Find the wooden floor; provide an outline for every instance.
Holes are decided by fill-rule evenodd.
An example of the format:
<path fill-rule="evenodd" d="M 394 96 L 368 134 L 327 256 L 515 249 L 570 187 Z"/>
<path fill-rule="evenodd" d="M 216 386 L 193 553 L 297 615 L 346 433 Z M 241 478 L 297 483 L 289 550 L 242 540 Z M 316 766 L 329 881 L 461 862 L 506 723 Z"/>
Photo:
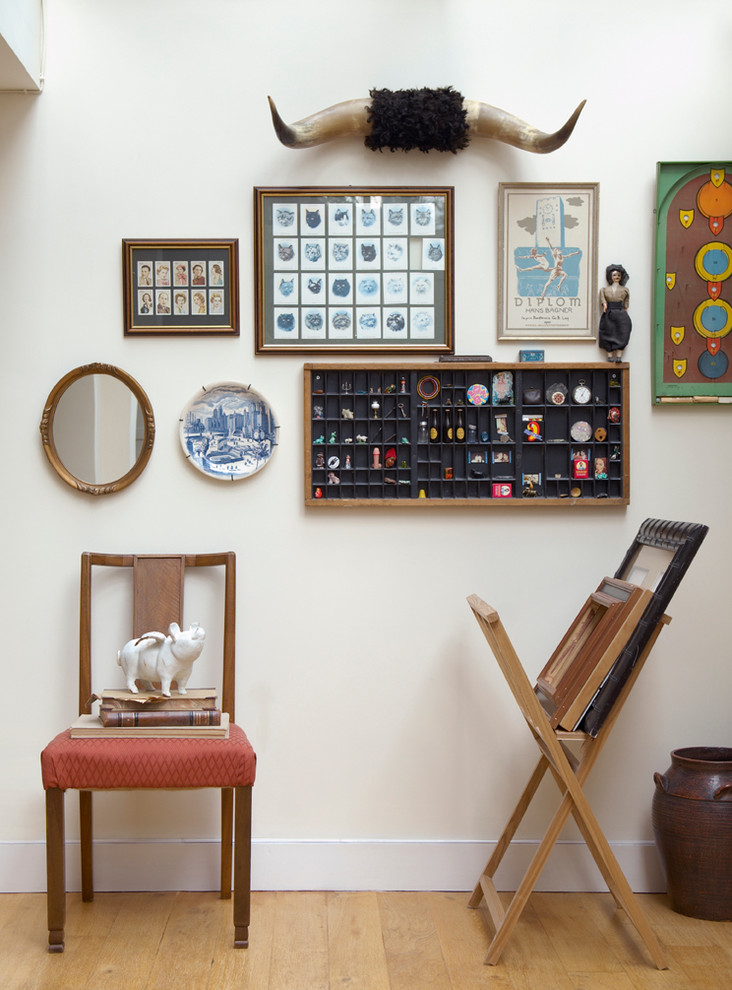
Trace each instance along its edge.
<path fill-rule="evenodd" d="M 732 923 L 708 922 L 683 917 L 670 910 L 665 895 L 639 895 L 641 905 L 668 952 L 669 968 L 659 972 L 650 961 L 631 924 L 607 894 L 534 893 L 497 966 L 487 968 L 482 962 L 489 940 L 483 912 L 467 909 L 467 893 L 257 892 L 253 894 L 250 948 L 236 951 L 232 946 L 231 901 L 221 901 L 215 893 L 151 893 L 97 894 L 94 903 L 82 904 L 79 894 L 69 894 L 65 954 L 46 952 L 45 894 L 0 894 L 0 988 L 7 990 L 271 990 L 564 990 L 724 990 L 732 986 Z"/>

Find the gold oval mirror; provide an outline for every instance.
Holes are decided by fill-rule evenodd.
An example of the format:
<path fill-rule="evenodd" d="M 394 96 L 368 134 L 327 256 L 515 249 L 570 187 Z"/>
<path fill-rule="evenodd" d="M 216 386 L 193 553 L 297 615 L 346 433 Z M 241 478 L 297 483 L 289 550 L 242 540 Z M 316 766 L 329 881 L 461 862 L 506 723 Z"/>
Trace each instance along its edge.
<path fill-rule="evenodd" d="M 94 495 L 110 494 L 125 488 L 141 474 L 149 459 L 154 441 L 155 427 L 151 403 L 140 385 L 130 375 L 113 365 L 94 363 L 74 369 L 61 379 L 49 394 L 39 427 L 45 452 L 52 466 L 64 481 L 78 490 Z"/>

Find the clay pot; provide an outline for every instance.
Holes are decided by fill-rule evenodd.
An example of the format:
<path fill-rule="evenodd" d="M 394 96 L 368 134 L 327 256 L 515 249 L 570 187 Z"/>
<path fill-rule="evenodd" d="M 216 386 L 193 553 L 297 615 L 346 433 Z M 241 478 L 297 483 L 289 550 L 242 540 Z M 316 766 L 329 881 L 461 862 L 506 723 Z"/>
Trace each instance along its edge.
<path fill-rule="evenodd" d="M 679 913 L 697 918 L 711 920 L 732 920 L 732 748 L 718 747 L 691 747 L 671 751 L 671 765 L 665 774 L 654 773 L 655 789 L 652 805 L 652 821 L 656 842 L 667 879 L 667 888 L 672 908 Z"/>

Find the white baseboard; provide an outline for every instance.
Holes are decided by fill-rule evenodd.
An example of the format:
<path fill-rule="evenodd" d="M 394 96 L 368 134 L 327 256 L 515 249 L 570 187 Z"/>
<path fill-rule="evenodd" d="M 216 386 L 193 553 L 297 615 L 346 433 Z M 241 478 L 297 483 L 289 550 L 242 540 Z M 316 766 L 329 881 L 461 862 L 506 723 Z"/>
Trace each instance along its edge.
<path fill-rule="evenodd" d="M 252 842 L 252 890 L 472 890 L 496 843 L 472 841 L 271 840 L 263 839 Z M 94 882 L 97 891 L 170 890 L 216 890 L 219 882 L 219 846 L 214 840 L 132 842 L 101 840 L 94 843 Z M 557 843 L 536 886 L 536 890 L 567 891 L 599 891 L 607 889 L 583 841 L 566 841 Z M 0 891 L 5 892 L 46 891 L 44 842 L 1 842 L 0 847 Z M 611 848 L 634 892 L 665 891 L 665 882 L 653 842 L 611 843 Z M 515 841 L 507 853 L 495 880 L 499 889 L 512 890 L 517 886 L 539 843 L 532 841 Z M 67 889 L 80 890 L 79 841 L 68 841 L 67 846 Z"/>

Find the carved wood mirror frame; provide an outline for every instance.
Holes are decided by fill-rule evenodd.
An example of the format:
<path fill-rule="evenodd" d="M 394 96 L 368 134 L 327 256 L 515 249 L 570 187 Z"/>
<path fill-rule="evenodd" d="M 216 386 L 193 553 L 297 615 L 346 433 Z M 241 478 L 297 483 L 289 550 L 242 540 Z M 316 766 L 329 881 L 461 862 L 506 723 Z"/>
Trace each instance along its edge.
<path fill-rule="evenodd" d="M 139 477 L 147 464 L 153 447 L 155 428 L 152 406 L 148 397 L 137 381 L 118 367 L 104 363 L 93 363 L 73 369 L 55 385 L 48 396 L 39 427 L 46 456 L 57 474 L 68 484 L 79 491 L 94 495 L 112 494 L 128 486 Z M 54 420 L 60 400 L 69 387 L 82 378 L 96 374 L 107 375 L 117 379 L 128 387 L 139 403 L 144 431 L 141 448 L 134 463 L 128 472 L 119 478 L 100 484 L 85 481 L 72 474 L 61 459 L 54 440 Z"/>

